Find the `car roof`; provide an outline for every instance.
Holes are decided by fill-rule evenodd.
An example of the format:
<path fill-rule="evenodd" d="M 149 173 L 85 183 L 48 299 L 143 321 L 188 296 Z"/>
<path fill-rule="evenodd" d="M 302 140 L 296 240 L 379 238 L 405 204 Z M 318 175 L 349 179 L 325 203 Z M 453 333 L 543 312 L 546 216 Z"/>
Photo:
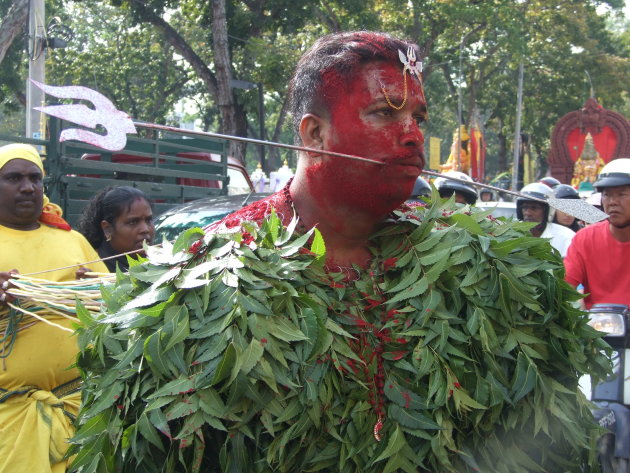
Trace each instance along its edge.
<path fill-rule="evenodd" d="M 516 202 L 498 201 L 488 201 L 484 202 L 478 200 L 475 206 L 483 210 L 492 210 L 491 215 L 496 218 L 502 217 L 511 218 L 516 218 Z"/>
<path fill-rule="evenodd" d="M 247 194 L 231 195 L 207 197 L 181 204 L 171 208 L 158 216 L 155 220 L 155 229 L 158 240 L 162 237 L 170 240 L 175 238 L 178 234 L 190 228 L 197 227 L 203 228 L 211 223 L 215 222 L 247 205 L 264 198 L 270 195 L 270 193 L 251 193 Z"/>

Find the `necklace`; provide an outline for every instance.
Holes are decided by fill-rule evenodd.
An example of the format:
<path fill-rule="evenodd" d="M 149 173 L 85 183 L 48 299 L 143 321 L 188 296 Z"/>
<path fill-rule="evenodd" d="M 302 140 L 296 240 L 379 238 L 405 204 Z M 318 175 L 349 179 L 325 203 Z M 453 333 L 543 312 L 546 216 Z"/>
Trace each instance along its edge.
<path fill-rule="evenodd" d="M 361 271 L 355 266 L 343 266 L 336 264 L 327 263 L 323 266 L 327 273 L 340 273 L 344 275 L 342 280 L 347 282 L 350 281 L 354 281 L 359 279 L 361 275 Z M 292 176 L 281 191 L 285 202 L 288 207 L 292 209 L 295 216 L 298 220 L 298 224 L 296 228 L 303 232 L 309 231 L 304 223 L 303 219 L 300 217 L 294 202 L 291 196 L 289 188 L 293 180 Z"/>

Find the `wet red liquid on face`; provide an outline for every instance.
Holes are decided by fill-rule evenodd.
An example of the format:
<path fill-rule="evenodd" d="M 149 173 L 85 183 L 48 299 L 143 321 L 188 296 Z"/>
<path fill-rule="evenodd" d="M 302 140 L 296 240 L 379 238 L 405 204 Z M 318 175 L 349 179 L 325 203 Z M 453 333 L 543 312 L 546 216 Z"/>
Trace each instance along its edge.
<path fill-rule="evenodd" d="M 416 120 L 427 111 L 420 82 L 407 73 L 408 94 L 405 106 L 399 112 L 387 104 L 380 86 L 384 86 L 392 103 L 401 105 L 404 95 L 402 64 L 371 63 L 364 66 L 349 85 L 345 94 L 339 94 L 337 99 L 330 105 L 331 131 L 325 137 L 324 148 L 332 151 L 363 156 L 383 162 L 382 166 L 351 161 L 343 158 L 328 157 L 306 169 L 310 190 L 327 210 L 332 223 L 338 215 L 335 210 L 340 203 L 368 212 L 378 218 L 382 218 L 407 199 L 424 163 L 423 143 L 424 138 Z"/>

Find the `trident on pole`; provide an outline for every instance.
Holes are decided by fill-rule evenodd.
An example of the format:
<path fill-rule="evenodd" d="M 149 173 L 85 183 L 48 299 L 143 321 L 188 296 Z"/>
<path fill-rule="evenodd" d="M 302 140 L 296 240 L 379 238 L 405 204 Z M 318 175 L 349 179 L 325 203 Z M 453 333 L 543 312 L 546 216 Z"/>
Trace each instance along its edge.
<path fill-rule="evenodd" d="M 122 150 L 126 144 L 126 133 L 136 133 L 133 120 L 124 112 L 115 109 L 109 99 L 94 90 L 80 86 L 55 87 L 32 81 L 45 92 L 56 97 L 78 99 L 90 101 L 95 105 L 94 110 L 82 104 L 74 104 L 37 107 L 42 112 L 86 127 L 93 128 L 100 124 L 106 128 L 107 134 L 102 135 L 82 129 L 65 129 L 60 136 L 60 141 L 71 139 L 82 141 L 112 151 Z M 423 174 L 447 179 L 510 194 L 515 196 L 547 203 L 552 207 L 575 217 L 588 223 L 593 223 L 606 219 L 608 215 L 591 205 L 581 200 L 552 198 L 547 201 L 482 183 L 468 181 L 431 171 L 421 170 Z M 388 163 L 359 156 L 269 141 L 202 131 L 187 131 L 189 134 L 249 143 L 264 146 L 270 146 L 338 157 L 382 166 Z M 135 122 L 135 125 L 156 130 L 169 131 L 181 131 L 179 128 L 151 123 Z"/>

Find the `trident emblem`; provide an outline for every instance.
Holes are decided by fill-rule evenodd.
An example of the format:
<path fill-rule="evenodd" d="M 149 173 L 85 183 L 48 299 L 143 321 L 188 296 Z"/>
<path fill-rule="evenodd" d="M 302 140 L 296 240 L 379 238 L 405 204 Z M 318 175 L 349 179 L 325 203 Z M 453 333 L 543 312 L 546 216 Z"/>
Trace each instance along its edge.
<path fill-rule="evenodd" d="M 80 86 L 51 86 L 32 80 L 33 83 L 47 94 L 60 98 L 85 100 L 91 102 L 94 106 L 94 110 L 83 104 L 70 104 L 39 107 L 33 107 L 46 114 L 66 120 L 88 128 L 96 129 L 97 125 L 103 126 L 106 131 L 105 135 L 82 129 L 69 128 L 60 133 L 60 141 L 73 140 L 85 142 L 110 151 L 117 151 L 124 148 L 127 140 L 126 133 L 137 133 L 135 126 L 129 116 L 124 112 L 117 110 L 110 100 L 101 94 L 91 89 Z"/>

